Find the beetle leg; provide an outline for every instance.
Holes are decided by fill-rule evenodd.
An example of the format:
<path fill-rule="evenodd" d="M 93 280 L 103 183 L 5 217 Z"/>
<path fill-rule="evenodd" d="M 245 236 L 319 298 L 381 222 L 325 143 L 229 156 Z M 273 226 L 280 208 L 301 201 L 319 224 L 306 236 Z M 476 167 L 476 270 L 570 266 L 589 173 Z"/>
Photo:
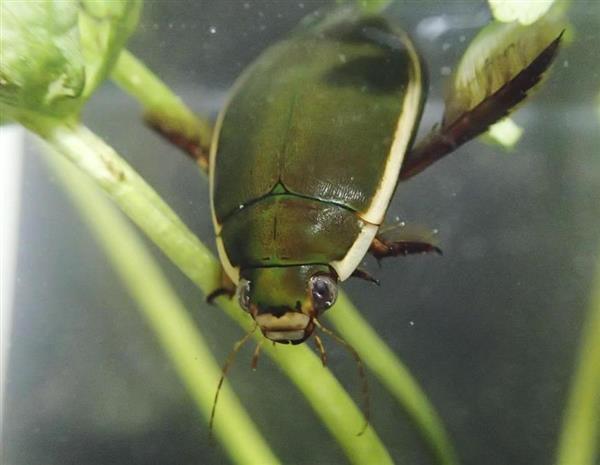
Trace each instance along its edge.
<path fill-rule="evenodd" d="M 227 296 L 231 299 L 235 294 L 235 289 L 230 289 L 221 287 L 216 289 L 210 293 L 206 296 L 206 302 L 210 304 L 213 304 L 215 299 L 222 296 Z"/>
<path fill-rule="evenodd" d="M 376 237 L 373 241 L 369 250 L 370 253 L 378 260 L 388 257 L 404 256 L 414 254 L 419 254 L 435 252 L 441 256 L 442 252 L 440 248 L 432 244 L 426 242 L 406 241 L 399 241 L 393 242 L 380 240 Z"/>
<path fill-rule="evenodd" d="M 177 147 L 181 150 L 197 163 L 204 173 L 208 173 L 209 159 L 209 149 L 207 144 L 211 141 L 205 141 L 197 140 L 173 128 L 166 125 L 161 121 L 150 116 L 146 116 L 145 121 L 148 126 L 169 142 Z"/>
<path fill-rule="evenodd" d="M 208 304 L 213 304 L 215 299 L 222 296 L 227 296 L 231 298 L 235 295 L 236 291 L 236 286 L 221 269 L 221 285 L 217 288 L 208 294 L 205 299 Z"/>
<path fill-rule="evenodd" d="M 362 269 L 358 268 L 356 269 L 355 269 L 351 275 L 351 277 L 353 277 L 365 280 L 370 282 L 379 286 L 380 284 L 379 280 L 378 280 L 372 276 L 366 271 Z"/>
<path fill-rule="evenodd" d="M 403 222 L 387 226 L 383 226 L 371 244 L 369 251 L 378 261 L 384 258 L 389 257 L 404 256 L 412 254 L 435 253 L 442 255 L 442 251 L 437 244 L 438 242 L 436 237 L 437 231 L 433 231 L 417 225 L 407 225 Z"/>
<path fill-rule="evenodd" d="M 479 104 L 449 121 L 443 121 L 440 127 L 436 129 L 413 147 L 406 155 L 400 173 L 399 180 L 406 180 L 419 173 L 438 160 L 451 153 L 460 146 L 486 131 L 490 126 L 509 114 L 512 109 L 526 98 L 528 91 L 538 83 L 556 56 L 562 35 L 562 34 L 546 47 L 531 63 L 494 93 L 482 100 Z"/>

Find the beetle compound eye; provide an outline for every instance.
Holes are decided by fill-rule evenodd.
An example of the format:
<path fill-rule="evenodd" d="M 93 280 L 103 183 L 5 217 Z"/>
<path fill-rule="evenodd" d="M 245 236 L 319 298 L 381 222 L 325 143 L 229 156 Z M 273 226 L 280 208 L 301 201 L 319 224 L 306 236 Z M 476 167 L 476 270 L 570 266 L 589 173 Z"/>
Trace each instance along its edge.
<path fill-rule="evenodd" d="M 238 298 L 240 306 L 245 310 L 249 312 L 250 306 L 250 282 L 245 279 L 240 279 L 238 286 Z"/>
<path fill-rule="evenodd" d="M 310 278 L 310 284 L 314 308 L 317 310 L 325 310 L 333 305 L 337 297 L 337 285 L 334 279 L 325 275 L 317 275 Z"/>

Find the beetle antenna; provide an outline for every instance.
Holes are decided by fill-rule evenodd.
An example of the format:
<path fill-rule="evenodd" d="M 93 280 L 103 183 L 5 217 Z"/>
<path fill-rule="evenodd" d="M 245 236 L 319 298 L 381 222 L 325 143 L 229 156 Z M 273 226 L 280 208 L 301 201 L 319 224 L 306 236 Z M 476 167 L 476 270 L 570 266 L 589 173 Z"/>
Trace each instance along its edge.
<path fill-rule="evenodd" d="M 257 368 L 258 360 L 261 352 L 262 344 L 264 340 L 265 339 L 261 339 L 257 344 L 251 360 L 251 368 L 254 372 Z"/>
<path fill-rule="evenodd" d="M 222 367 L 220 376 L 212 407 L 209 423 L 209 440 L 212 440 L 213 427 L 217 403 L 222 386 L 229 369 L 233 363 L 236 355 L 242 347 L 252 335 L 257 327 L 256 323 L 239 341 L 235 343 L 233 348 Z"/>
<path fill-rule="evenodd" d="M 325 327 L 316 319 L 314 319 L 315 324 L 323 333 L 327 334 L 350 352 L 356 362 L 361 383 L 361 390 L 363 409 L 363 414 L 366 422 L 357 435 L 360 436 L 365 432 L 369 424 L 370 416 L 370 399 L 368 382 L 363 362 L 358 353 L 350 344 L 331 330 Z"/>
<path fill-rule="evenodd" d="M 322 363 L 325 368 L 327 365 L 327 354 L 324 346 L 322 341 L 319 336 L 315 334 L 314 339 L 316 347 L 319 352 Z"/>

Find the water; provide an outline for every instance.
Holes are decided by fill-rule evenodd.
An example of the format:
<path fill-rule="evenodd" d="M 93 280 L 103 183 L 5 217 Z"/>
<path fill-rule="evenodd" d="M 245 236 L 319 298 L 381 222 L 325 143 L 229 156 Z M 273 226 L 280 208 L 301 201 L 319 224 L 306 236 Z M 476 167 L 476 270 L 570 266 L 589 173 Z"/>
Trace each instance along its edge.
<path fill-rule="evenodd" d="M 573 43 L 563 48 L 544 88 L 514 117 L 525 129 L 524 137 L 512 154 L 476 141 L 399 188 L 387 217 L 438 228 L 444 257 L 414 257 L 385 261 L 381 270 L 369 259 L 367 268 L 382 282 L 380 289 L 360 281 L 343 285 L 369 321 L 412 371 L 437 408 L 465 465 L 543 465 L 551 463 L 600 245 L 600 183 L 599 122 L 594 101 L 600 89 L 600 9 L 595 1 L 572 2 Z M 205 419 L 195 410 L 174 371 L 71 204 L 37 155 L 38 147 L 31 138 L 27 141 L 15 302 L 7 393 L 4 462 L 8 465 L 49 464 L 229 463 L 224 450 L 208 445 Z M 214 114 L 222 103 L 228 88 L 247 63 L 319 4 L 314 2 L 148 2 L 131 49 L 198 111 Z M 86 123 L 119 150 L 206 243 L 212 243 L 207 184 L 189 161 L 137 122 L 138 107 L 109 85 L 96 94 L 85 113 Z M 273 449 L 286 464 L 347 464 L 342 452 L 289 381 L 264 357 L 256 373 L 249 371 L 250 347 L 243 351 L 229 379 Z M 431 91 L 421 129 L 424 133 L 440 118 L 443 80 L 452 69 L 468 42 L 488 17 L 483 2 L 427 2 L 399 2 L 389 14 L 412 34 L 429 67 Z M 415 430 L 391 396 L 371 377 L 374 425 L 397 463 L 428 464 L 433 462 Z M 194 316 L 219 360 L 223 360 L 241 331 L 220 312 L 204 303 L 201 295 L 178 271 L 157 253 L 170 279 Z M 353 363 L 341 348 L 330 346 L 330 367 L 353 394 L 358 394 Z"/>

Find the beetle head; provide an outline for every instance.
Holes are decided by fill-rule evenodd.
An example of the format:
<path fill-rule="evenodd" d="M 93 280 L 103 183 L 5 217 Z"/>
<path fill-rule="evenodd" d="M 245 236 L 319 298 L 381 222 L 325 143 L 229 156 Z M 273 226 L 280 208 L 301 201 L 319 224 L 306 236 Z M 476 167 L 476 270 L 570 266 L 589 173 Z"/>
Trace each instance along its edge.
<path fill-rule="evenodd" d="M 298 344 L 307 339 L 314 330 L 315 324 L 313 320 L 334 303 L 337 295 L 337 275 L 328 265 L 299 265 L 295 266 L 255 268 L 243 270 L 238 287 L 238 296 L 242 307 L 252 315 L 266 338 L 276 342 Z"/>

